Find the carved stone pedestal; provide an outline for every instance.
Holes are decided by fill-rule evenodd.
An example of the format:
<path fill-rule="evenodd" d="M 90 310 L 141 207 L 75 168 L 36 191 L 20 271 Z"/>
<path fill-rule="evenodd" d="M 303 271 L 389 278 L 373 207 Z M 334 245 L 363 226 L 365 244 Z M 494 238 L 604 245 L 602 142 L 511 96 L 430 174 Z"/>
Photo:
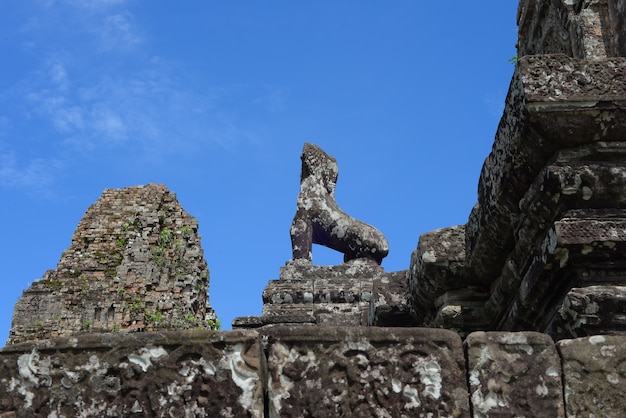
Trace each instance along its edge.
<path fill-rule="evenodd" d="M 271 280 L 263 292 L 263 311 L 261 317 L 246 317 L 236 318 L 233 322 L 233 328 L 257 328 L 263 326 L 277 324 L 301 324 L 322 325 L 367 326 L 374 281 L 380 281 L 385 274 L 383 268 L 369 261 L 357 260 L 334 266 L 313 266 L 309 260 L 291 260 L 281 269 L 279 280 Z"/>

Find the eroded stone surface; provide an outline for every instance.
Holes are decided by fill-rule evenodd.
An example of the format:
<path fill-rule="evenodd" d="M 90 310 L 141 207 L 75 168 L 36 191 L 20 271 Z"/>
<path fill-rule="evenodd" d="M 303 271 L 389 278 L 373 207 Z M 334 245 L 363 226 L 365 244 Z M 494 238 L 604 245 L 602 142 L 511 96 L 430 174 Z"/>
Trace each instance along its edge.
<path fill-rule="evenodd" d="M 280 271 L 280 280 L 271 280 L 263 292 L 263 308 L 262 315 L 256 319 L 236 318 L 232 326 L 239 328 L 254 328 L 265 325 L 286 324 L 314 324 L 324 326 L 328 325 L 367 326 L 374 280 L 385 274 L 380 266 L 360 259 L 334 266 L 315 266 L 307 259 L 290 260 Z"/>
<path fill-rule="evenodd" d="M 334 194 L 338 173 L 338 167 L 335 159 L 327 154 L 315 144 L 305 143 L 303 148 L 300 192 L 297 201 L 297 210 L 293 220 L 290 232 L 292 241 L 293 259 L 301 259 L 312 260 L 312 244 L 320 244 L 338 251 L 344 254 L 344 262 L 360 258 L 372 260 L 379 264 L 388 253 L 388 243 L 382 233 L 372 226 L 359 221 L 342 211 L 336 203 Z"/>
<path fill-rule="evenodd" d="M 617 417 L 622 416 L 626 410 L 626 394 L 624 389 L 626 384 L 626 336 L 610 336 L 596 335 L 591 337 L 568 340 L 561 340 L 556 344 L 563 359 L 563 376 L 566 412 L 568 417 L 594 416 L 599 417 Z"/>
<path fill-rule="evenodd" d="M 372 299 L 370 300 L 368 326 L 374 326 L 402 327 L 415 326 L 419 326 L 421 323 L 412 310 L 408 300 L 408 270 L 385 273 L 373 280 Z"/>
<path fill-rule="evenodd" d="M 162 185 L 152 185 L 105 190 L 102 195 L 86 212 L 73 235 L 71 245 L 62 255 L 56 269 L 46 272 L 43 278 L 30 286 L 16 304 L 8 344 L 87 332 L 127 332 L 162 328 L 179 329 L 211 326 L 205 321 L 215 319 L 215 315 L 208 302 L 209 271 L 200 244 L 197 221 L 182 208 L 175 195 Z"/>
<path fill-rule="evenodd" d="M 569 290 L 558 309 L 554 319 L 550 324 L 547 331 L 558 339 L 571 338 L 604 333 L 626 334 L 626 287 L 605 285 L 601 286 L 589 286 L 581 288 L 573 288 Z"/>
<path fill-rule="evenodd" d="M 326 327 L 323 332 L 312 334 L 310 327 L 279 327 L 266 330 L 268 336 L 269 412 L 271 417 L 362 417 L 443 416 L 456 417 L 469 415 L 469 408 L 461 342 L 459 336 L 446 330 L 413 328 L 358 328 Z"/>
<path fill-rule="evenodd" d="M 409 299 L 417 316 L 422 319 L 422 324 L 432 323 L 433 319 L 436 315 L 436 300 L 448 292 L 466 288 L 473 285 L 475 281 L 470 270 L 466 265 L 465 246 L 465 224 L 453 227 L 437 229 L 421 235 L 419 239 L 417 248 L 412 254 L 409 272 Z M 480 287 L 473 286 L 476 292 L 480 292 Z"/>
<path fill-rule="evenodd" d="M 265 380 L 265 360 L 258 335 L 255 331 L 170 331 L 159 333 L 110 334 L 95 334 L 8 346 L 0 351 L 0 415 L 13 413 L 18 417 L 69 417 L 88 416 L 111 417 L 128 416 L 175 417 L 199 417 L 236 416 L 263 417 L 263 396 Z"/>
<path fill-rule="evenodd" d="M 486 160 L 480 175 L 478 203 L 471 213 L 466 227 L 467 241 L 466 253 L 468 265 L 474 270 L 477 280 L 486 284 L 497 277 L 504 266 L 506 255 L 514 245 L 515 236 L 513 231 L 520 211 L 520 202 L 540 172 L 559 149 L 565 149 L 588 145 L 596 141 L 622 141 L 626 134 L 626 62 L 623 58 L 592 62 L 572 59 L 564 55 L 526 56 L 520 59 L 510 87 L 503 116 L 500 122 L 492 151 Z M 571 80 L 574 74 L 579 74 L 585 79 Z"/>
<path fill-rule="evenodd" d="M 562 392 L 560 360 L 551 338 L 544 334 L 527 332 L 523 333 L 497 332 L 476 332 L 469 335 L 465 342 L 467 353 L 468 371 L 472 409 L 475 417 L 518 416 L 547 417 L 554 418 L 564 416 Z"/>
<path fill-rule="evenodd" d="M 626 5 L 623 1 L 551 0 L 521 0 L 519 7 L 518 15 L 519 35 L 520 42 L 518 46 L 520 56 L 527 55 L 564 53 L 572 57 L 590 60 L 596 60 L 608 57 L 626 56 L 623 42 L 624 26 L 624 18 L 626 14 Z"/>

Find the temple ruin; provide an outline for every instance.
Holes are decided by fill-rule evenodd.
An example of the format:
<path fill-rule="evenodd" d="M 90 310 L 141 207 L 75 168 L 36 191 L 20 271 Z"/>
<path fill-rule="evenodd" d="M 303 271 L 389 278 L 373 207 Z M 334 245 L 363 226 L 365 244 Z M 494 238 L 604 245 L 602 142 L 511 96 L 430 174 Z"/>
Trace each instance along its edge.
<path fill-rule="evenodd" d="M 386 251 L 379 236 L 374 258 L 353 246 L 363 232 L 357 227 L 347 240 L 321 212 L 295 215 L 294 259 L 287 262 L 264 290 L 262 315 L 234 319 L 232 331 L 213 331 L 215 315 L 208 301 L 208 274 L 195 223 L 166 188 L 158 185 L 106 191 L 84 216 L 57 267 L 27 289 L 16 305 L 9 343 L 0 353 L 0 417 L 138 416 L 231 417 L 539 417 L 622 417 L 626 408 L 626 130 L 626 2 L 619 0 L 520 0 L 518 16 L 519 36 L 516 66 L 491 153 L 487 156 L 479 180 L 477 202 L 466 223 L 422 234 L 414 252 L 407 255 L 407 270 L 386 273 L 379 264 Z M 341 240 L 322 243 L 346 253 L 346 262 L 336 266 L 312 266 L 307 245 L 329 238 Z M 321 238 L 307 235 L 314 221 L 322 227 Z M 346 215 L 331 207 L 333 216 Z"/>

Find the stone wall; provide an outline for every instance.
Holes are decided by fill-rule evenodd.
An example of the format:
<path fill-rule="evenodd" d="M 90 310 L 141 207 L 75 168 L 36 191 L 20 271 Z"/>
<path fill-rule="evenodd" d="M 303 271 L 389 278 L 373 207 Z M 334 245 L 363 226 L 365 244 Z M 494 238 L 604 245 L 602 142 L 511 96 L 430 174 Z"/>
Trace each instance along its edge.
<path fill-rule="evenodd" d="M 16 305 L 9 345 L 0 351 L 0 418 L 93 416 L 278 417 L 475 417 L 530 416 L 534 417 L 623 416 L 626 406 L 623 386 L 626 379 L 626 67 L 624 35 L 625 0 L 524 0 L 520 1 L 518 60 L 493 148 L 480 173 L 477 202 L 466 224 L 423 233 L 406 271 L 388 272 L 355 252 L 340 266 L 314 266 L 306 257 L 290 261 L 263 291 L 263 315 L 235 319 L 233 332 L 208 331 L 216 318 L 208 303 L 208 270 L 201 251 L 196 220 L 188 215 L 163 185 L 109 190 L 86 212 L 56 269 L 28 288 Z"/>
<path fill-rule="evenodd" d="M 162 328 L 179 329 L 211 326 L 216 317 L 208 302 L 209 271 L 200 244 L 197 220 L 189 215 L 164 185 L 153 185 L 105 190 L 100 198 L 88 209 L 75 230 L 70 247 L 62 255 L 56 269 L 46 272 L 41 280 L 35 282 L 26 290 L 16 304 L 8 344 L 31 340 L 44 339 L 84 332 L 129 332 Z"/>
<path fill-rule="evenodd" d="M 470 334 L 463 342 L 457 333 L 441 329 L 356 327 L 316 327 L 300 325 L 268 327 L 260 331 L 219 331 L 153 332 L 126 334 L 94 334 L 12 345 L 0 351 L 0 417 L 72 417 L 76 416 L 181 417 L 462 417 L 517 416 L 538 417 L 621 416 L 626 409 L 623 387 L 626 376 L 626 336 L 596 336 L 553 342 L 551 338 L 541 333 L 478 332 Z"/>

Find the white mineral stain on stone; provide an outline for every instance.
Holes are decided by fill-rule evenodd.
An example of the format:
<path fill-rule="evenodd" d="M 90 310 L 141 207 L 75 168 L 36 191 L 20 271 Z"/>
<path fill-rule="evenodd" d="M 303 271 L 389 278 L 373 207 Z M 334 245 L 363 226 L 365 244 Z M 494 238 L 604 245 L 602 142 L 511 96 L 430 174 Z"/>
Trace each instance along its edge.
<path fill-rule="evenodd" d="M 245 361 L 242 354 L 243 350 L 243 344 L 239 343 L 225 350 L 224 355 L 224 361 L 225 359 L 231 372 L 231 377 L 234 383 L 242 390 L 242 394 L 238 398 L 239 403 L 244 407 L 244 409 L 256 417 L 260 417 L 259 413 L 262 413 L 263 408 L 255 408 L 255 390 L 259 381 L 259 374 L 249 366 Z"/>
<path fill-rule="evenodd" d="M 530 356 L 533 355 L 534 351 L 533 347 L 530 345 L 524 344 L 520 344 L 518 347 L 519 349 L 523 351 L 528 355 Z"/>
<path fill-rule="evenodd" d="M 143 412 L 143 410 L 141 406 L 138 401 L 139 400 L 135 400 L 135 402 L 132 407 L 131 410 L 131 412 L 135 413 L 139 413 Z"/>
<path fill-rule="evenodd" d="M 438 400 L 441 395 L 442 380 L 441 373 L 441 368 L 434 357 L 430 356 L 426 359 L 421 359 L 413 365 L 420 377 L 420 382 L 425 386 L 422 392 L 423 396 Z"/>
<path fill-rule="evenodd" d="M 205 373 L 211 376 L 215 375 L 217 370 L 215 366 L 210 362 L 206 362 L 202 357 L 198 363 L 202 366 Z"/>
<path fill-rule="evenodd" d="M 143 372 L 147 372 L 148 368 L 152 365 L 151 360 L 153 358 L 159 358 L 167 355 L 167 352 L 160 345 L 159 347 L 142 347 L 139 354 L 132 353 L 128 355 L 128 360 L 132 363 L 137 365 L 141 368 Z"/>
<path fill-rule="evenodd" d="M 603 357 L 614 357 L 616 354 L 616 346 L 614 345 L 605 345 L 601 347 L 600 352 Z"/>
<path fill-rule="evenodd" d="M 97 356 L 92 354 L 89 358 L 89 363 L 88 363 L 78 368 L 80 371 L 81 369 L 90 372 L 96 371 L 101 368 L 100 367 L 100 362 Z"/>
<path fill-rule="evenodd" d="M 435 251 L 431 249 L 427 251 L 422 254 L 422 258 L 423 262 L 428 263 L 435 263 L 437 260 Z"/>
<path fill-rule="evenodd" d="M 190 367 L 186 365 L 183 365 L 179 370 L 179 374 L 185 377 L 189 376 L 190 372 Z"/>
<path fill-rule="evenodd" d="M 469 381 L 471 386 L 479 386 L 480 384 L 479 375 L 479 371 L 477 370 L 471 370 L 469 376 Z"/>
<path fill-rule="evenodd" d="M 478 357 L 477 362 L 475 366 L 476 369 L 479 369 L 489 362 L 493 361 L 489 347 L 485 344 L 484 344 L 480 346 L 480 354 Z"/>
<path fill-rule="evenodd" d="M 402 389 L 402 383 L 396 379 L 392 379 L 392 388 L 393 392 L 398 393 L 400 393 Z"/>
<path fill-rule="evenodd" d="M 560 371 L 558 368 L 551 366 L 546 371 L 546 375 L 550 377 L 560 377 Z"/>
<path fill-rule="evenodd" d="M 446 305 L 441 311 L 442 315 L 452 318 L 455 318 L 462 314 L 462 306 L 458 305 Z"/>
<path fill-rule="evenodd" d="M 503 407 L 507 406 L 506 401 L 494 392 L 489 391 L 485 397 L 479 388 L 473 392 L 471 397 L 474 410 L 474 416 L 478 418 L 487 418 L 490 416 L 489 411 L 494 408 Z"/>
<path fill-rule="evenodd" d="M 583 186 L 582 189 L 582 196 L 583 200 L 590 200 L 593 195 L 593 191 L 587 186 Z"/>
<path fill-rule="evenodd" d="M 405 410 L 416 408 L 421 406 L 421 401 L 420 401 L 417 389 L 414 388 L 409 385 L 406 385 L 403 390 L 403 395 L 409 399 L 409 403 L 405 404 L 404 408 Z"/>
<path fill-rule="evenodd" d="M 527 336 L 523 333 L 513 332 L 507 332 L 509 333 L 504 333 L 497 336 L 497 342 L 503 344 L 513 345 L 517 345 L 528 344 Z"/>
<path fill-rule="evenodd" d="M 274 382 L 271 375 L 269 379 L 269 396 L 271 400 L 269 407 L 270 411 L 270 417 L 280 417 L 280 411 L 282 407 L 281 403 L 282 399 L 286 399 L 290 397 L 290 391 L 293 387 L 293 383 L 283 375 L 283 369 L 290 355 L 290 351 L 286 345 L 277 342 L 272 345 L 272 350 L 269 356 L 268 361 L 276 365 L 279 378 L 278 382 Z"/>
<path fill-rule="evenodd" d="M 549 391 L 549 390 L 542 376 L 539 376 L 541 381 L 541 383 L 536 386 L 535 391 L 536 392 L 538 396 L 546 397 L 548 395 Z"/>
<path fill-rule="evenodd" d="M 604 336 L 600 335 L 595 335 L 590 337 L 589 338 L 589 342 L 593 345 L 601 344 L 605 342 L 606 340 Z"/>
<path fill-rule="evenodd" d="M 612 384 L 614 385 L 618 385 L 620 383 L 620 379 L 618 374 L 614 372 L 607 374 L 607 381 Z"/>
<path fill-rule="evenodd" d="M 305 383 L 307 388 L 311 390 L 315 389 L 318 390 L 322 389 L 322 383 L 321 378 L 317 378 L 319 379 L 311 380 L 306 380 L 306 382 Z"/>
<path fill-rule="evenodd" d="M 344 349 L 344 352 L 349 351 L 361 351 L 365 352 L 369 350 L 375 348 L 367 341 L 350 341 L 344 346 L 348 349 Z"/>

